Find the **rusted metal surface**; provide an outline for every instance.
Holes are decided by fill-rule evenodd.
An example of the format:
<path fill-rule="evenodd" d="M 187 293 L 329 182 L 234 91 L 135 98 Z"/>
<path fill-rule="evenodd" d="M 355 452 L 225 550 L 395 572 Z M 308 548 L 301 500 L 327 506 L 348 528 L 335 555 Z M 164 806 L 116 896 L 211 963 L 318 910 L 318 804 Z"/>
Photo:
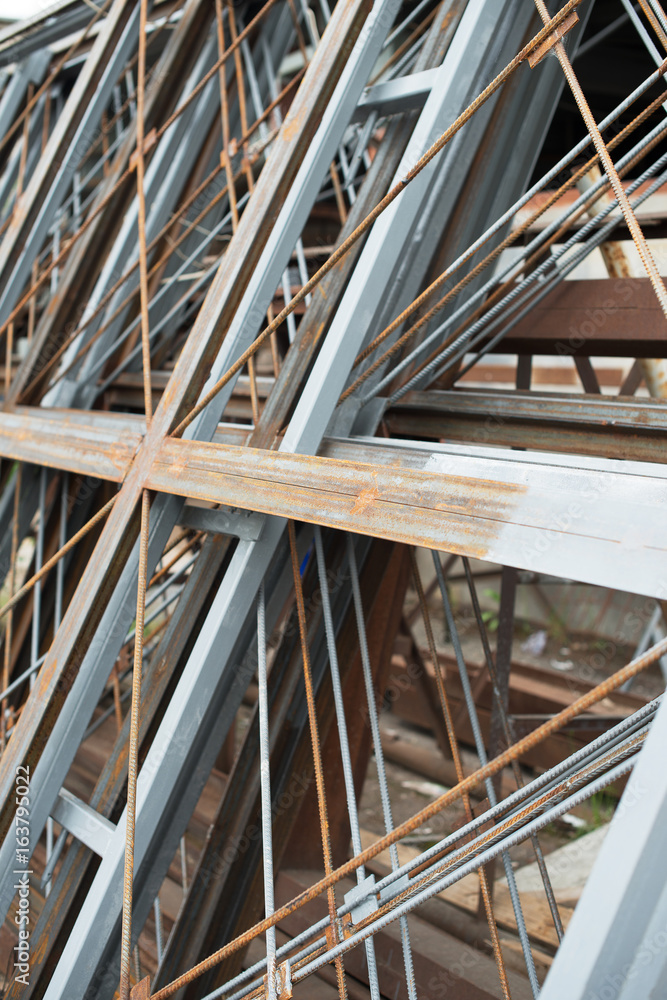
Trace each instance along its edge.
<path fill-rule="evenodd" d="M 614 513 L 606 512 L 602 498 L 590 509 L 579 501 L 593 495 L 596 473 L 568 467 L 569 500 L 560 476 L 548 463 L 533 469 L 529 482 L 518 466 L 496 464 L 489 455 L 482 474 L 477 466 L 473 479 L 465 474 L 475 460 L 466 456 L 371 443 L 334 441 L 326 445 L 323 458 L 238 449 L 213 444 L 166 440 L 146 483 L 151 489 L 283 516 L 295 515 L 302 520 L 452 552 L 533 568 L 530 543 L 519 549 L 520 541 L 532 538 L 544 550 L 540 555 L 543 568 L 563 554 L 569 530 L 572 545 L 591 544 L 601 556 L 603 546 L 622 544 L 626 529 L 613 527 Z M 573 503 L 581 505 L 570 511 L 558 554 L 539 542 Z M 665 487 L 661 477 L 642 478 L 645 501 L 659 506 Z M 648 552 L 661 545 L 660 534 L 648 524 L 638 529 L 636 544 Z M 638 588 L 658 586 L 659 569 L 657 557 L 649 576 L 636 584 Z M 626 488 L 634 496 L 634 479 L 625 484 L 619 479 L 615 488 L 615 502 L 620 501 Z M 575 574 L 591 583 L 597 567 L 580 565 Z M 598 582 L 609 582 L 608 566 Z M 356 458 L 374 458 L 373 463 Z"/>
<path fill-rule="evenodd" d="M 507 613 L 493 661 L 479 604 L 470 590 L 489 675 L 475 675 L 471 700 L 462 659 L 442 670 L 440 623 L 416 556 L 413 571 L 429 654 L 403 636 L 446 756 L 452 788 L 395 824 L 377 721 L 396 633 L 410 617 L 403 605 L 408 545 L 502 564 L 508 580 L 520 569 L 664 599 L 664 403 L 599 394 L 603 379 L 589 359 L 601 353 L 651 360 L 664 338 L 665 290 L 639 222 L 643 194 L 658 198 L 664 175 L 661 64 L 602 125 L 594 121 L 572 65 L 593 7 L 576 0 L 529 10 L 517 0 L 321 3 L 157 4 L 117 0 L 107 8 L 79 11 L 71 61 L 50 62 L 48 87 L 20 77 L 22 34 L 4 33 L 0 48 L 18 56 L 0 86 L 23 86 L 24 103 L 0 139 L 0 335 L 6 334 L 4 413 L 0 415 L 0 565 L 14 597 L 6 606 L 0 775 L 0 864 L 9 870 L 17 766 L 34 775 L 32 856 L 47 863 L 49 889 L 34 930 L 29 999 L 114 992 L 122 950 L 122 997 L 183 995 L 192 1000 L 213 989 L 276 1000 L 319 972 L 342 996 L 431 995 L 440 967 L 408 925 L 412 910 L 464 865 L 477 871 L 498 980 L 466 978 L 468 995 L 537 995 L 530 927 L 513 898 L 515 947 L 525 971 L 515 985 L 492 905 L 494 857 L 522 835 L 538 849 L 535 824 L 573 796 L 625 778 L 642 748 L 657 706 L 636 705 L 637 724 L 612 711 L 610 694 L 667 655 L 657 604 L 646 600 L 638 653 L 627 667 L 563 704 L 534 703 L 509 668 L 513 626 Z M 107 720 L 113 732 L 87 801 L 67 807 L 96 810 L 106 843 L 96 852 L 68 835 L 59 790 L 76 772 L 75 757 Z M 564 75 L 589 134 L 535 185 L 531 177 Z M 463 808 L 464 828 L 431 856 L 427 847 L 403 877 L 396 849 L 447 806 Z M 513 392 L 451 389 L 492 343 L 503 354 L 519 351 Z M 587 394 L 531 393 L 535 351 L 573 357 Z M 613 197 L 648 269 L 650 281 L 622 272 L 600 210 Z M 372 743 L 385 833 L 363 850 L 357 806 Z M 215 762 L 229 770 L 206 843 L 184 842 Z M 262 642 L 264 731 L 254 716 L 237 752 L 233 741 Z M 280 865 L 306 856 L 324 869 L 272 910 Z M 576 255 L 589 256 L 600 233 L 613 281 L 562 281 Z M 495 777 L 545 759 L 556 777 L 514 793 Z M 178 915 L 162 893 L 180 840 L 183 901 Z M 306 773 L 316 787 L 276 816 L 272 806 Z M 579 203 L 568 195 L 598 157 L 607 170 Z M 390 847 L 391 868 L 378 889 L 363 866 Z M 229 861 L 224 851 L 255 822 L 266 833 Z M 664 42 L 664 14 L 649 0 L 642 7 L 651 31 Z M 568 764 L 569 740 L 581 747 L 599 731 L 592 758 Z M 482 767 L 464 767 L 459 742 L 475 745 Z M 608 726 L 635 728 L 625 743 L 606 744 Z M 560 914 L 547 878 L 543 882 L 558 938 Z M 70 148 L 80 124 L 97 115 L 80 148 Z M 64 32 L 63 12 L 33 30 Z M 274 927 L 306 935 L 294 944 L 271 936 Z M 123 856 L 126 862 L 124 924 L 119 914 Z M 259 587 L 264 625 L 251 614 Z M 482 785 L 490 802 L 472 806 Z"/>
<path fill-rule="evenodd" d="M 648 357 L 656 353 L 656 344 L 664 340 L 664 319 L 647 278 L 616 278 L 610 281 L 603 279 L 572 280 L 564 282 L 535 307 L 530 316 L 516 324 L 503 342 L 502 350 L 509 352 L 594 356 L 599 355 Z"/>
<path fill-rule="evenodd" d="M 388 411 L 385 420 L 391 432 L 405 437 L 522 447 L 549 451 L 658 463 L 662 460 L 665 423 L 662 404 L 650 400 L 634 401 L 617 397 L 610 403 L 603 397 L 534 392 L 527 394 L 500 390 L 440 392 L 409 394 Z"/>
<path fill-rule="evenodd" d="M 5 413 L 0 416 L 0 453 L 3 457 L 24 462 L 33 462 L 53 468 L 122 483 L 127 473 L 142 439 L 142 435 L 119 426 L 112 421 L 108 431 L 100 419 L 85 425 L 74 413 L 60 412 L 45 413 L 37 407 L 28 411 L 24 409 L 18 413 Z"/>

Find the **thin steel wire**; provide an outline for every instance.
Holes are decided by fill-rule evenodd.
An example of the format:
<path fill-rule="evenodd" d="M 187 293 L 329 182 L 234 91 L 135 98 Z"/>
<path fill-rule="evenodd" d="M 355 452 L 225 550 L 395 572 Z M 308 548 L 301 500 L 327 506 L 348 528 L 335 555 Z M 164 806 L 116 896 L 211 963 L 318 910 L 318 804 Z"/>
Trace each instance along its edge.
<path fill-rule="evenodd" d="M 150 497 L 148 490 L 143 490 L 141 501 L 141 522 L 137 595 L 136 628 L 128 758 L 128 772 L 126 818 L 126 834 L 123 893 L 121 949 L 120 1000 L 129 1000 L 130 990 L 130 959 L 132 928 L 132 910 L 134 863 L 134 840 L 139 739 L 139 724 L 143 657 L 144 625 L 149 531 Z"/>

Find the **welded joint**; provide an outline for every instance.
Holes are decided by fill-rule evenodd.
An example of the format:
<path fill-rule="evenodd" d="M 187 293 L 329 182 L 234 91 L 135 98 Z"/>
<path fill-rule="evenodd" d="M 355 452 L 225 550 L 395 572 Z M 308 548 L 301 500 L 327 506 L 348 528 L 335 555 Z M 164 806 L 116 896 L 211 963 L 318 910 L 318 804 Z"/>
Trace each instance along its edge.
<path fill-rule="evenodd" d="M 276 994 L 279 1000 L 290 1000 L 293 996 L 290 961 L 287 960 L 276 968 Z"/>
<path fill-rule="evenodd" d="M 344 899 L 346 907 L 350 907 L 349 912 L 344 915 L 342 923 L 344 937 L 348 937 L 354 933 L 354 926 L 358 924 L 363 920 L 379 909 L 375 884 L 375 876 L 371 873 L 361 882 L 356 885 L 345 894 Z"/>
<path fill-rule="evenodd" d="M 576 10 L 573 10 L 542 43 L 535 48 L 527 57 L 531 69 L 538 65 L 544 57 L 551 53 L 558 42 L 580 21 Z"/>

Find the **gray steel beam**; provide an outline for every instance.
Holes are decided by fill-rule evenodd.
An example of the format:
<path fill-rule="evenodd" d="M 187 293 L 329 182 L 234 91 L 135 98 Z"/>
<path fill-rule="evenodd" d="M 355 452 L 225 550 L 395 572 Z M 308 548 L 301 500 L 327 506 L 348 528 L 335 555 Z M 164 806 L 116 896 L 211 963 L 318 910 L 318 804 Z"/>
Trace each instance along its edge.
<path fill-rule="evenodd" d="M 614 816 L 595 863 L 540 994 L 541 1000 L 588 1000 L 593 997 L 614 1000 L 630 1000 L 664 996 L 667 985 L 667 881 L 665 877 L 665 830 L 667 826 L 667 703 L 662 702 Z"/>
<path fill-rule="evenodd" d="M 42 49 L 28 57 L 25 61 L 18 64 L 5 88 L 0 104 L 0 136 L 4 136 L 8 132 L 25 97 L 29 83 L 41 84 L 51 60 L 51 52 Z"/>
<path fill-rule="evenodd" d="M 364 121 L 371 113 L 395 115 L 402 112 L 421 109 L 430 95 L 437 72 L 435 67 L 392 80 L 376 84 L 365 91 L 352 117 L 352 121 Z"/>

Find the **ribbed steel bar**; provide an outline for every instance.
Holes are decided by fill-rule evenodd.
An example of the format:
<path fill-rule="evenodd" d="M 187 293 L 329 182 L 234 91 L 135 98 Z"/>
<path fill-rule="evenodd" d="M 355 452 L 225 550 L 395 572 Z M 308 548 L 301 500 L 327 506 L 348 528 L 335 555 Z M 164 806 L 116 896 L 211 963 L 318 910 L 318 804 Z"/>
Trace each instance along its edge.
<path fill-rule="evenodd" d="M 388 834 L 394 827 L 394 824 L 381 739 L 375 689 L 373 682 L 359 579 L 352 537 L 347 534 L 347 554 L 349 563 L 352 592 L 364 680 L 368 712 L 385 829 Z M 401 939 L 406 976 L 406 985 L 410 1000 L 416 1000 L 417 995 L 416 990 L 414 966 L 409 930 L 406 917 L 400 920 Z M 398 868 L 399 864 L 397 847 L 394 843 L 389 849 L 393 869 Z"/>
<path fill-rule="evenodd" d="M 489 764 L 467 669 L 442 570 L 440 560 L 436 552 L 431 552 L 439 586 L 449 634 L 454 648 L 459 674 L 463 688 L 464 698 L 473 734 L 477 755 L 483 768 Z M 539 985 L 525 920 L 511 860 L 507 851 L 502 851 L 501 856 L 526 966 L 531 987 L 534 997 L 539 996 Z M 484 782 L 488 799 L 492 808 L 497 804 L 497 794 L 493 782 L 489 776 Z"/>
<path fill-rule="evenodd" d="M 361 834 L 345 712 L 336 645 L 322 537 L 320 526 L 315 526 L 314 539 L 322 606 L 339 740 L 345 787 L 347 809 L 350 826 L 352 847 L 354 854 L 360 853 L 362 849 Z M 375 953 L 373 942 L 369 939 L 365 944 L 369 984 L 372 1000 L 379 1000 L 380 994 Z M 364 868 L 360 866 L 356 871 L 357 884 L 361 884 L 366 876 Z"/>
<path fill-rule="evenodd" d="M 130 1000 L 130 958 L 132 935 L 132 906 L 134 863 L 134 841 L 138 756 L 138 748 L 141 700 L 141 686 L 143 665 L 144 620 L 147 572 L 150 506 L 150 494 L 144 489 L 141 498 L 141 518 L 140 557 L 137 590 L 136 635 L 134 651 L 130 736 L 129 737 L 125 864 L 123 891 L 120 985 L 119 990 L 121 1000 Z"/>

